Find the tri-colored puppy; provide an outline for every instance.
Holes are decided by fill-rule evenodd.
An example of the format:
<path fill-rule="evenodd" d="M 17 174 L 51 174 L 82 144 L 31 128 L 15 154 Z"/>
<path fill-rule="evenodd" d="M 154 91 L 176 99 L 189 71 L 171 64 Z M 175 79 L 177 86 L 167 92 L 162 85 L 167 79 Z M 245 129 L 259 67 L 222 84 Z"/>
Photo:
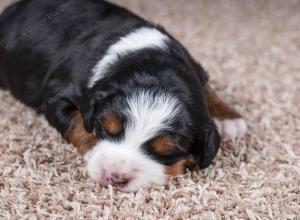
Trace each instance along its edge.
<path fill-rule="evenodd" d="M 246 124 L 241 116 L 221 101 L 208 85 L 208 76 L 201 66 L 189 54 L 178 41 L 171 36 L 161 27 L 148 22 L 126 10 L 110 3 L 98 0 L 23 0 L 9 7 L 0 17 L 0 86 L 9 89 L 13 95 L 23 102 L 43 113 L 49 122 L 53 126 L 84 155 L 90 177 L 104 185 L 110 184 L 124 191 L 135 191 L 142 187 L 148 187 L 154 184 L 164 184 L 168 177 L 180 174 L 185 168 L 197 165 L 201 168 L 206 168 L 213 160 L 220 145 L 220 132 L 233 138 L 242 136 L 246 130 Z"/>

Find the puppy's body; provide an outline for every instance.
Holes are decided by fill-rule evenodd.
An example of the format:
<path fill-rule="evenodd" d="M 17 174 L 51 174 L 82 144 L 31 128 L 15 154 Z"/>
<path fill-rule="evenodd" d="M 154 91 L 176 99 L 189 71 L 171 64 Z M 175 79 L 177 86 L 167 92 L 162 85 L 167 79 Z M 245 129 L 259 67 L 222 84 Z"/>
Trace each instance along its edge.
<path fill-rule="evenodd" d="M 101 1 L 80 1 L 76 0 L 72 1 L 52 0 L 54 1 L 38 0 L 31 0 L 27 1 L 22 1 L 17 4 L 12 6 L 1 15 L 0 26 L 1 53 L 3 57 L 1 60 L 2 68 L 9 68 L 9 71 L 2 70 L 2 83 L 11 90 L 13 94 L 27 104 L 33 107 L 38 107 L 44 103 L 47 98 L 55 96 L 57 93 L 56 89 L 64 88 L 69 84 L 73 93 L 76 94 L 76 105 L 79 101 L 78 99 L 82 92 L 82 87 L 87 85 L 89 79 L 93 68 L 105 53 L 110 45 L 117 41 L 120 37 L 126 35 L 131 32 L 136 28 L 148 25 L 144 21 L 117 7 Z M 63 6 L 65 6 L 56 16 L 52 15 Z"/>
<path fill-rule="evenodd" d="M 163 184 L 166 176 L 179 174 L 191 159 L 202 168 L 207 167 L 216 155 L 220 142 L 219 135 L 210 113 L 216 106 L 229 112 L 230 118 L 241 117 L 214 96 L 207 100 L 208 94 L 213 94 L 207 85 L 208 77 L 202 68 L 187 52 L 182 46 L 160 27 L 154 25 L 121 8 L 106 2 L 94 0 L 72 0 L 68 1 L 56 0 L 26 0 L 13 5 L 0 16 L 0 85 L 10 90 L 13 95 L 28 105 L 44 113 L 48 121 L 69 141 L 74 144 L 86 158 L 90 175 L 103 184 L 112 184 L 123 190 L 130 191 L 156 183 Z"/>

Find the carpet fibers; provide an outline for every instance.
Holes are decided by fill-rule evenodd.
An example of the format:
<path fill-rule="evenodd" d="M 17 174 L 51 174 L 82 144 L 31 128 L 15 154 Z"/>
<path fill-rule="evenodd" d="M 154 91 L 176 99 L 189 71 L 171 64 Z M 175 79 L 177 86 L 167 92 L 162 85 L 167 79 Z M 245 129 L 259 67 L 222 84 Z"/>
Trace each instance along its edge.
<path fill-rule="evenodd" d="M 198 0 L 154 0 L 150 1 L 134 0 L 114 0 L 118 4 L 123 5 L 146 18 L 161 24 L 185 45 L 191 53 L 210 73 L 212 85 L 225 100 L 236 108 L 248 120 L 249 130 L 244 138 L 234 142 L 225 140 L 212 166 L 205 170 L 190 172 L 175 178 L 166 185 L 128 194 L 117 192 L 112 188 L 102 188 L 89 179 L 82 159 L 73 147 L 65 142 L 54 129 L 49 126 L 44 118 L 16 100 L 6 91 L 0 91 L 0 219 L 173 219 L 300 219 L 300 62 L 300 0 L 282 0 L 251 1 L 243 0 L 214 1 Z M 1 0 L 0 6 L 2 10 L 11 0 Z"/>

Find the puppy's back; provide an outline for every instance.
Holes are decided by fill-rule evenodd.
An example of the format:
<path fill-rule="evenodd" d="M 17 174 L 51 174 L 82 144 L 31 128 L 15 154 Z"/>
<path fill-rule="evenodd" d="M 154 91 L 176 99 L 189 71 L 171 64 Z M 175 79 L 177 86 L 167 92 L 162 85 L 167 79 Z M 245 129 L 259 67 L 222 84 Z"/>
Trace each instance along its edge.
<path fill-rule="evenodd" d="M 14 4 L 6 9 L 0 16 L 0 64 L 1 84 L 9 88 L 15 96 L 30 106 L 38 106 L 42 103 L 43 95 L 50 81 L 57 83 L 57 87 L 63 87 L 66 85 L 59 85 L 62 74 L 65 81 L 72 82 L 75 77 L 78 83 L 78 77 L 86 78 L 87 70 L 91 69 L 111 44 L 121 36 L 126 34 L 138 27 L 147 25 L 145 21 L 128 11 L 104 1 L 94 0 L 24 0 Z M 58 91 L 49 91 L 48 93 L 55 93 Z"/>

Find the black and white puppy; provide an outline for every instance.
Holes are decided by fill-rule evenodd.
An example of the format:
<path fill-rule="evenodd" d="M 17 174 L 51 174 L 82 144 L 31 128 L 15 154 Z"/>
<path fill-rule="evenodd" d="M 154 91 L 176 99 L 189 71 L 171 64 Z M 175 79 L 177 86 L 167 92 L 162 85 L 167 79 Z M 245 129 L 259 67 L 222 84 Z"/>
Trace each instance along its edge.
<path fill-rule="evenodd" d="M 176 40 L 161 27 L 148 22 L 126 10 L 110 3 L 98 0 L 22 0 L 5 10 L 0 17 L 0 87 L 10 90 L 12 94 L 24 103 L 43 113 L 51 125 L 55 128 L 84 155 L 90 176 L 103 185 L 111 184 L 123 191 L 133 191 L 156 184 L 164 184 L 169 176 L 178 175 L 187 167 L 198 165 L 205 169 L 213 160 L 220 145 L 220 132 L 233 138 L 242 136 L 246 130 L 246 124 L 241 116 L 221 101 L 208 85 L 208 76 L 203 69 Z"/>

